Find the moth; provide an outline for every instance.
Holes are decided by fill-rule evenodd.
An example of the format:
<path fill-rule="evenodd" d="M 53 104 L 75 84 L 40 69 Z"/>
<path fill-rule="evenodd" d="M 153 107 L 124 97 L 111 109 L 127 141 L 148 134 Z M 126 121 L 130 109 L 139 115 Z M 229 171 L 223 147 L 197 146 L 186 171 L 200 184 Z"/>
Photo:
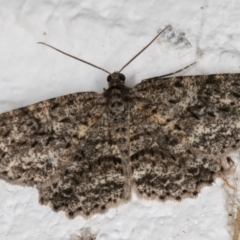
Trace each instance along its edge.
<path fill-rule="evenodd" d="M 240 135 L 240 74 L 224 74 L 196 76 L 173 77 L 173 73 L 144 80 L 132 88 L 125 86 L 125 76 L 120 72 L 156 39 L 166 28 L 143 49 L 118 71 L 111 73 L 97 66 L 63 52 L 49 45 L 44 44 L 56 50 L 93 66 L 108 73 L 108 88 L 101 94 L 94 92 L 82 92 L 59 97 L 1 114 L 0 119 L 0 178 L 10 183 L 36 187 L 39 192 L 39 200 L 41 204 L 49 205 L 54 211 L 64 211 L 69 218 L 73 218 L 78 215 L 85 217 L 104 212 L 110 207 L 126 202 L 131 198 L 131 191 L 136 192 L 139 197 L 147 199 L 155 199 L 162 201 L 173 199 L 180 200 L 185 197 L 192 197 L 197 196 L 203 186 L 211 184 L 214 180 L 224 169 L 223 158 L 229 150 L 239 147 Z"/>

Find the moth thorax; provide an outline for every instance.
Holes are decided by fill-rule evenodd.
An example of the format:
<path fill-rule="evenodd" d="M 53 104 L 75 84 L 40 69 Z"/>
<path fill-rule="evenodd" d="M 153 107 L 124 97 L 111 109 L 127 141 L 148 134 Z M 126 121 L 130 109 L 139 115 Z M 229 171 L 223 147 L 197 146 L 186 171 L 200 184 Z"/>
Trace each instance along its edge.
<path fill-rule="evenodd" d="M 120 114 L 124 114 L 125 110 L 125 105 L 123 100 L 119 98 L 113 98 L 110 103 L 110 107 L 109 105 L 112 114 L 114 115 L 118 115 L 120 117 L 119 113 Z"/>

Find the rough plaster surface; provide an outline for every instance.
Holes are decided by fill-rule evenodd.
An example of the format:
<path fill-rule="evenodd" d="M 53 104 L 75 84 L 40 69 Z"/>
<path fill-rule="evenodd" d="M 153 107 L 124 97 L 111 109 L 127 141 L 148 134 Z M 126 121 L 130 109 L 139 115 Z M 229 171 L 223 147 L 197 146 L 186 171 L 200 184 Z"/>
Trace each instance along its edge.
<path fill-rule="evenodd" d="M 186 40 L 179 43 L 174 38 L 162 37 L 124 70 L 128 85 L 132 86 L 143 79 L 175 71 L 195 61 L 196 65 L 181 73 L 181 75 L 240 72 L 240 0 L 221 0 L 217 1 L 203 0 L 194 1 L 190 0 L 174 1 L 153 0 L 145 1 L 134 0 L 126 1 L 121 0 L 117 1 L 104 0 L 100 1 L 87 0 L 49 1 L 19 1 L 0 0 L 0 113 L 43 100 L 70 93 L 84 91 L 100 91 L 107 86 L 105 73 L 35 43 L 42 41 L 53 45 L 67 52 L 92 62 L 110 71 L 118 70 L 162 28 L 168 24 L 172 25 L 174 30 Z M 34 240 L 69 240 L 71 234 L 78 234 L 80 229 L 89 227 L 99 240 L 144 240 L 148 239 L 173 240 L 197 239 L 202 240 L 223 240 L 232 239 L 226 227 L 227 217 L 223 181 L 219 179 L 210 187 L 205 187 L 196 199 L 187 199 L 179 203 L 171 201 L 163 203 L 140 200 L 134 195 L 129 203 L 109 210 L 105 215 L 97 215 L 87 221 L 79 217 L 69 221 L 63 213 L 54 213 L 46 206 L 38 205 L 38 194 L 34 188 L 14 186 L 0 180 L 0 240 Z"/>

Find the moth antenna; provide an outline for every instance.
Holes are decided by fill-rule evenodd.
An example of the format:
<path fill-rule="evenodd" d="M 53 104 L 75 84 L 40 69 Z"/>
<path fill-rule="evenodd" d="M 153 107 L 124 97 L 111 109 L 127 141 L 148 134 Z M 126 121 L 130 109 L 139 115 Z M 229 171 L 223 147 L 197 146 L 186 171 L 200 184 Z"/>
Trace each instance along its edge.
<path fill-rule="evenodd" d="M 186 69 L 190 67 L 195 64 L 197 63 L 195 62 L 192 63 L 181 69 L 177 71 L 169 73 L 170 74 L 167 74 L 159 76 L 157 77 L 161 78 L 173 75 L 174 74 L 181 72 Z"/>
<path fill-rule="evenodd" d="M 77 60 L 85 63 L 86 64 L 91 65 L 91 66 L 101 70 L 109 74 L 111 74 L 110 72 L 104 69 L 93 64 L 82 59 L 76 57 L 60 50 L 48 44 L 42 42 L 38 42 L 38 44 L 41 44 L 49 47 L 61 53 Z"/>
<path fill-rule="evenodd" d="M 159 31 L 161 32 L 157 34 L 156 37 L 153 38 L 144 48 L 133 57 L 118 71 L 119 73 L 127 66 L 137 57 L 147 48 L 156 40 L 158 36 L 168 28 L 170 27 L 170 25 L 166 27 L 161 31 Z"/>

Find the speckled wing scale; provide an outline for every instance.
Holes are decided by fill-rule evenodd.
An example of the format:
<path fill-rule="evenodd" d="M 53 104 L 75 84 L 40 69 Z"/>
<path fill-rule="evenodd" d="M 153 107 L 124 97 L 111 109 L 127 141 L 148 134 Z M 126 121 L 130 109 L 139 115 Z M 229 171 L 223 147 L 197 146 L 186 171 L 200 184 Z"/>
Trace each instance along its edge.
<path fill-rule="evenodd" d="M 185 196 L 192 196 L 197 195 L 201 186 L 207 185 L 212 183 L 216 174 L 223 170 L 222 158 L 224 153 L 239 146 L 240 136 L 240 74 L 220 74 L 218 75 L 175 77 L 166 79 L 156 78 L 145 80 L 133 88 L 135 95 L 134 101 L 135 105 L 131 112 L 133 121 L 130 126 L 130 153 L 131 163 L 133 171 L 132 176 L 132 180 L 139 195 L 147 197 L 155 197 L 161 199 L 166 199 L 173 198 L 179 200 Z"/>
<path fill-rule="evenodd" d="M 124 197 L 124 187 L 125 181 L 122 168 L 120 152 L 115 144 L 116 137 L 109 125 L 108 117 L 106 113 L 106 100 L 102 95 L 95 93 L 80 93 L 59 97 L 19 109 L 0 115 L 0 177 L 10 182 L 25 185 L 36 185 L 40 194 L 40 202 L 43 204 L 50 204 L 54 210 L 64 210 L 71 218 L 78 213 L 88 215 L 95 211 L 103 211 L 110 203 L 116 203 Z M 127 196 L 130 197 L 130 191 Z"/>
<path fill-rule="evenodd" d="M 33 105 L 8 112 L 0 115 L 0 157 L 1 155 L 0 169 L 1 177 L 13 183 L 30 185 L 41 184 L 52 179 L 59 170 L 66 165 L 68 158 L 68 149 L 89 130 L 92 126 L 94 126 L 100 117 L 103 111 L 104 100 L 100 94 L 94 93 L 78 93 L 60 97 L 41 102 Z M 92 105 L 94 105 L 94 112 L 92 112 Z"/>
<path fill-rule="evenodd" d="M 14 184 L 36 186 L 39 192 L 40 203 L 51 206 L 54 211 L 65 211 L 68 217 L 72 218 L 78 215 L 86 217 L 96 213 L 104 212 L 110 207 L 129 200 L 133 189 L 141 197 L 162 200 L 174 199 L 179 200 L 186 196 L 192 197 L 198 194 L 202 186 L 211 184 L 216 176 L 223 170 L 223 157 L 226 152 L 239 146 L 240 136 L 240 74 L 224 74 L 204 76 L 194 76 L 163 78 L 159 77 L 144 80 L 133 88 L 125 87 L 125 76 L 119 72 L 135 58 L 138 54 L 119 71 L 108 75 L 109 88 L 101 94 L 90 92 L 72 94 L 41 102 L 0 115 L 0 178 Z"/>
<path fill-rule="evenodd" d="M 60 174 L 55 177 L 51 184 L 40 189 L 40 201 L 45 204 L 51 203 L 54 210 L 65 210 L 70 218 L 80 214 L 87 216 L 91 215 L 96 212 L 104 212 L 107 208 L 124 200 L 127 200 L 130 196 L 130 190 L 127 194 L 124 192 L 126 183 L 122 163 L 122 158 L 121 149 L 118 148 L 117 141 L 117 136 L 115 130 L 112 126 L 112 122 L 109 118 L 109 111 L 106 105 L 108 99 L 102 97 L 95 101 L 100 101 L 101 107 L 97 109 L 97 105 L 93 104 L 87 109 L 86 116 L 89 116 L 89 120 L 83 117 L 83 121 L 86 121 L 83 127 L 87 130 L 84 132 L 80 132 L 73 136 L 73 140 L 69 148 L 64 169 Z M 94 116 L 96 111 L 98 111 L 98 120 L 89 126 L 89 123 Z"/>

